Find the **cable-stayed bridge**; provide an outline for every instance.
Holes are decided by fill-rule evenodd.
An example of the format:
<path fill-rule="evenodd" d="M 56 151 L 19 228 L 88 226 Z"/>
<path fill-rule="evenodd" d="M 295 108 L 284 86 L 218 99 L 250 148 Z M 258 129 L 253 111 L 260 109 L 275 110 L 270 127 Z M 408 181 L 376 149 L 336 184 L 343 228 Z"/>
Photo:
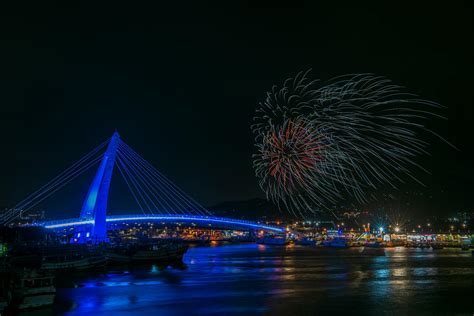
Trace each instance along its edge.
<path fill-rule="evenodd" d="M 107 230 L 111 223 L 139 222 L 180 223 L 192 223 L 197 226 L 237 229 L 274 231 L 283 232 L 283 228 L 254 222 L 213 216 L 208 210 L 188 195 L 129 146 L 122 141 L 119 134 L 115 132 L 111 138 L 95 148 L 40 188 L 15 205 L 12 212 L 7 213 L 0 218 L 0 224 L 5 225 L 11 224 L 23 212 L 30 210 L 91 168 L 98 165 L 97 171 L 82 205 L 79 217 L 59 220 L 42 222 L 37 224 L 50 229 L 61 229 L 73 227 L 78 231 L 76 239 L 80 242 L 102 242 L 107 241 Z M 108 214 L 107 209 L 109 193 L 114 167 L 119 171 L 136 203 L 140 213 L 134 212 L 127 215 L 114 215 Z"/>

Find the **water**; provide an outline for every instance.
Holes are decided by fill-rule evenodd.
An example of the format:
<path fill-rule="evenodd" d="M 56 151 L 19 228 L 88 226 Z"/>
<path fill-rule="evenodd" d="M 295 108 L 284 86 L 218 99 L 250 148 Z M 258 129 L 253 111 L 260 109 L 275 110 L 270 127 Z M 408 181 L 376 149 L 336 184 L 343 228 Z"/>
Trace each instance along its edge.
<path fill-rule="evenodd" d="M 386 256 L 362 255 L 359 249 L 318 249 L 298 246 L 290 247 L 267 246 L 251 244 L 190 248 L 184 258 L 186 268 L 169 268 L 161 270 L 154 266 L 140 268 L 133 271 L 111 271 L 107 274 L 78 278 L 75 283 L 77 287 L 59 289 L 54 312 L 67 315 L 219 315 L 260 314 L 283 315 L 310 315 L 326 313 L 375 314 L 385 313 L 408 314 L 448 314 L 459 313 L 472 315 L 474 311 L 474 259 L 470 251 L 465 253 L 459 249 L 446 249 L 442 250 L 394 248 L 385 250 Z"/>

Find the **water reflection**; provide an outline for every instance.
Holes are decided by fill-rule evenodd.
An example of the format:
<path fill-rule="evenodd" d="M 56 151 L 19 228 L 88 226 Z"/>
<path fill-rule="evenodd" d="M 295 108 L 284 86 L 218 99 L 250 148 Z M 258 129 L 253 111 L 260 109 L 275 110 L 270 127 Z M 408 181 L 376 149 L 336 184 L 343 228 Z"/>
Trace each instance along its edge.
<path fill-rule="evenodd" d="M 361 313 L 386 312 L 413 313 L 420 309 L 427 313 L 470 312 L 474 310 L 470 295 L 474 277 L 474 267 L 471 255 L 450 250 L 437 252 L 419 251 L 412 249 L 388 249 L 384 257 L 363 255 L 357 249 L 333 250 L 297 247 L 291 248 L 245 244 L 237 245 L 190 248 L 184 259 L 185 265 L 178 268 L 169 267 L 164 269 L 153 266 L 135 268 L 129 273 L 113 271 L 107 274 L 77 280 L 77 287 L 58 289 L 58 304 L 55 308 L 57 313 L 69 315 L 99 314 L 158 314 L 162 315 L 197 314 L 207 315 L 240 314 L 305 314 L 356 311 Z M 456 300 L 457 305 L 449 304 L 450 300 Z"/>

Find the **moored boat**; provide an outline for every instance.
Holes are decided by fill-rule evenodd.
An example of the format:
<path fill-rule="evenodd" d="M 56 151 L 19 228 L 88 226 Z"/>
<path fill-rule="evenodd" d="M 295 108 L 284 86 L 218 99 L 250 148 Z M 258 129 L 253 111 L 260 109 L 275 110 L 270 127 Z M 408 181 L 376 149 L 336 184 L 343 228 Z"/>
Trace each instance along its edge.
<path fill-rule="evenodd" d="M 257 245 L 258 244 L 271 245 L 285 245 L 288 243 L 285 237 L 279 236 L 266 236 L 256 240 Z"/>
<path fill-rule="evenodd" d="M 314 246 L 316 245 L 316 241 L 313 239 L 306 237 L 304 237 L 296 241 L 296 244 L 300 245 L 309 246 Z"/>
<path fill-rule="evenodd" d="M 238 243 L 247 242 L 255 242 L 255 238 L 251 236 L 234 236 L 229 239 L 231 240 L 229 241 Z"/>
<path fill-rule="evenodd" d="M 325 247 L 334 248 L 348 248 L 349 246 L 349 245 L 346 239 L 338 237 L 335 238 L 331 240 L 327 240 L 325 241 L 321 244 Z"/>
<path fill-rule="evenodd" d="M 107 261 L 101 250 L 97 248 L 78 245 L 65 245 L 60 247 L 53 247 L 44 249 L 42 256 L 42 259 L 40 267 L 42 270 L 49 271 L 92 270 L 102 267 L 104 267 Z"/>
<path fill-rule="evenodd" d="M 44 271 L 40 272 L 37 270 L 23 270 L 13 277 L 11 287 L 12 297 L 11 304 L 14 309 L 22 310 L 31 309 L 49 306 L 53 304 L 55 298 L 56 290 L 54 286 L 54 276 L 50 273 Z"/>
<path fill-rule="evenodd" d="M 471 238 L 466 236 L 463 236 L 461 239 L 461 249 L 464 250 L 469 250 L 471 246 Z"/>
<path fill-rule="evenodd" d="M 383 244 L 377 241 L 373 242 L 370 242 L 365 245 L 366 247 L 373 248 L 379 248 L 383 247 Z"/>
<path fill-rule="evenodd" d="M 469 250 L 470 249 L 470 245 L 468 244 L 462 244 L 461 247 L 462 250 Z"/>
<path fill-rule="evenodd" d="M 182 260 L 182 257 L 187 250 L 189 246 L 183 243 L 168 243 L 164 244 L 160 243 L 161 244 L 157 244 L 145 245 L 144 247 L 140 247 L 137 251 L 132 257 L 132 261 L 141 262 L 160 262 L 178 261 Z"/>
<path fill-rule="evenodd" d="M 101 255 L 84 255 L 80 254 L 74 255 L 66 255 L 57 254 L 53 255 L 43 256 L 43 261 L 41 265 L 41 269 L 46 271 L 59 270 L 89 270 L 94 269 L 105 266 L 106 262 L 106 257 Z"/>
<path fill-rule="evenodd" d="M 125 264 L 135 262 L 140 262 L 165 263 L 181 261 L 184 254 L 188 250 L 188 245 L 182 242 L 176 241 L 160 241 L 158 242 L 154 242 L 139 244 L 125 244 L 110 246 L 106 251 L 106 257 L 109 263 L 114 264 Z"/>

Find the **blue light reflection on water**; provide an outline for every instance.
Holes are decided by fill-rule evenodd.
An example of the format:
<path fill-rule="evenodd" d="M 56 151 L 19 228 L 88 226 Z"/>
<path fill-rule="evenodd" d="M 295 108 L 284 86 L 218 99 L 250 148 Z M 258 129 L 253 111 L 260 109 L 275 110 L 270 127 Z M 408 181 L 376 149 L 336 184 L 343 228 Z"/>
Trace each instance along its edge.
<path fill-rule="evenodd" d="M 454 249 L 436 253 L 411 249 L 394 249 L 386 251 L 386 256 L 363 256 L 356 249 L 333 250 L 296 247 L 291 248 L 264 246 L 251 244 L 191 248 L 184 257 L 185 269 L 172 268 L 160 269 L 155 266 L 136 269 L 127 273 L 116 271 L 79 280 L 78 288 L 58 289 L 58 300 L 64 307 L 59 311 L 67 315 L 102 314 L 158 314 L 162 315 L 197 314 L 213 315 L 234 314 L 286 314 L 342 311 L 357 307 L 359 312 L 388 311 L 413 312 L 414 304 L 419 308 L 425 304 L 425 311 L 445 312 L 452 295 L 459 303 L 454 307 L 461 311 L 466 311 L 473 307 L 467 291 L 472 288 L 474 276 L 474 265 L 470 254 L 464 254 Z"/>

